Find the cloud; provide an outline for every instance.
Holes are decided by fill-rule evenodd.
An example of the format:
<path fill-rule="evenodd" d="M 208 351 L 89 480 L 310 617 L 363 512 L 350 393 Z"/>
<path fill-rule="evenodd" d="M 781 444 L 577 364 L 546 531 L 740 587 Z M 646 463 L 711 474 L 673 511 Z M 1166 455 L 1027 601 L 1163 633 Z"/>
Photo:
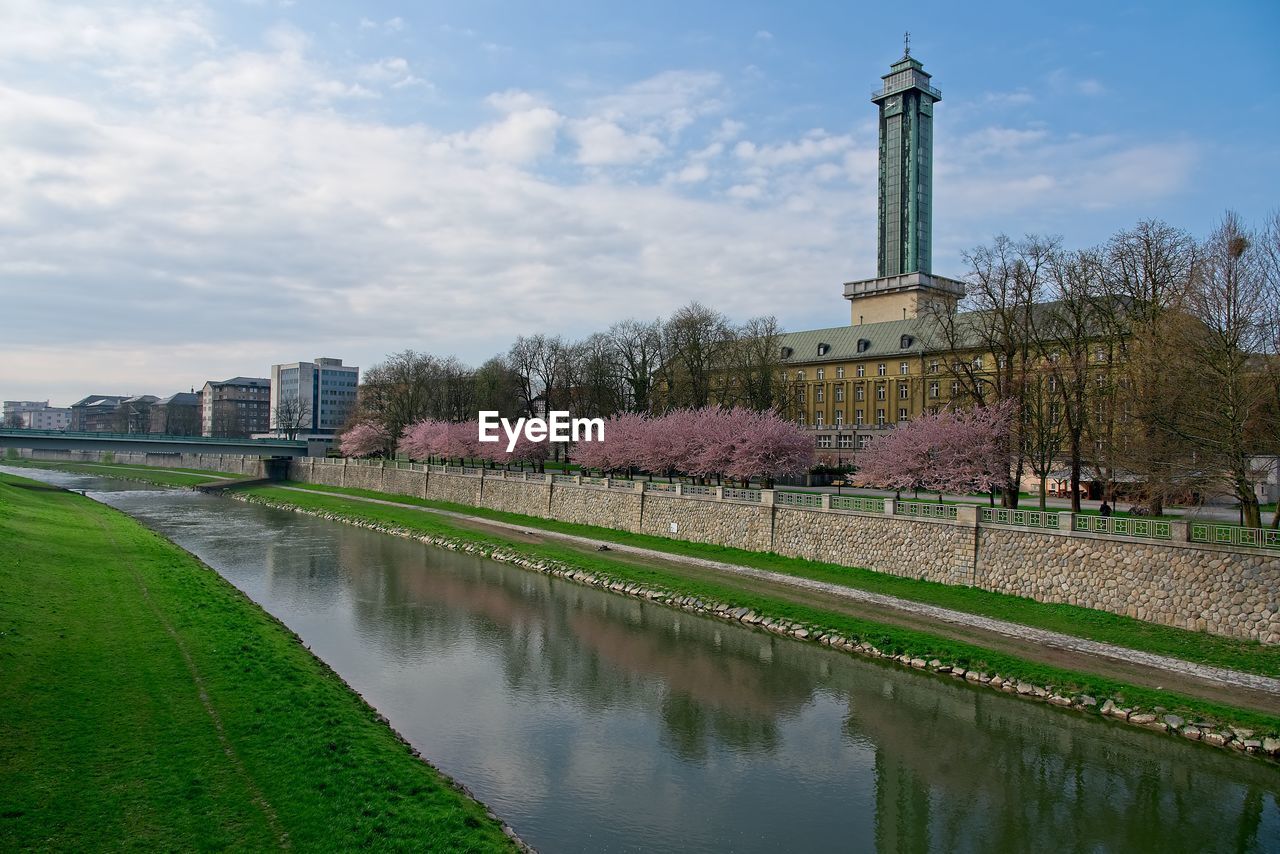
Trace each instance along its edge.
<path fill-rule="evenodd" d="M 630 134 L 616 123 L 598 117 L 574 121 L 570 127 L 570 133 L 578 143 L 577 162 L 587 166 L 614 166 L 648 162 L 663 154 L 666 149 L 661 140 L 646 134 Z"/>
<path fill-rule="evenodd" d="M 304 32 L 287 26 L 230 39 L 199 5 L 30 4 L 16 1 L 0 6 L 0 185 L 0 298 L 7 326 L 0 348 L 0 389 L 5 397 L 71 401 L 89 392 L 168 393 L 234 374 L 263 375 L 274 362 L 331 354 L 365 366 L 407 346 L 478 362 L 526 332 L 584 335 L 625 316 L 666 314 L 694 297 L 736 317 L 775 312 L 789 328 L 838 324 L 848 318 L 839 282 L 874 271 L 875 128 L 791 130 L 732 114 L 735 95 L 713 71 L 672 70 L 582 96 L 497 86 L 486 98 L 444 92 L 464 109 L 446 117 L 396 112 L 389 91 L 421 76 L 415 53 L 328 54 Z M 936 146 L 938 244 L 946 247 L 960 227 L 989 230 L 1065 209 L 1116 207 L 1163 198 L 1185 186 L 1201 152 L 1192 142 L 1062 134 L 1005 122 L 941 130 Z"/>

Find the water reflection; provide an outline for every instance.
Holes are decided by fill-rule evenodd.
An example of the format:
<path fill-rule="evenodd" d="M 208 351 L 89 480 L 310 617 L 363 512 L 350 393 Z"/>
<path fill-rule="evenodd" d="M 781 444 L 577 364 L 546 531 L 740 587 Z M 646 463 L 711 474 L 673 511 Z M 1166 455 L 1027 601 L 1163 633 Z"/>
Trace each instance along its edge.
<path fill-rule="evenodd" d="M 1271 766 L 970 687 L 589 589 L 488 561 L 292 514 L 191 493 L 115 490 L 100 495 L 199 555 L 283 620 L 442 768 L 466 783 L 543 851 L 688 850 L 1024 851 L 1028 850 L 1159 851 L 1280 851 L 1280 774 Z"/>

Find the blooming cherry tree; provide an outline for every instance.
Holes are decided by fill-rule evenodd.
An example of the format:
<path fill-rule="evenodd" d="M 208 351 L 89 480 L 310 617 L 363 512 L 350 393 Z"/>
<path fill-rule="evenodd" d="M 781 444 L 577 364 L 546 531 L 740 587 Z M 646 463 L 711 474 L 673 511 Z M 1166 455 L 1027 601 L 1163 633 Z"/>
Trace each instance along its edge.
<path fill-rule="evenodd" d="M 354 425 L 341 436 L 339 445 L 341 453 L 348 457 L 360 457 L 387 453 L 393 444 L 392 440 L 386 428 L 379 424 L 369 421 L 363 421 Z"/>

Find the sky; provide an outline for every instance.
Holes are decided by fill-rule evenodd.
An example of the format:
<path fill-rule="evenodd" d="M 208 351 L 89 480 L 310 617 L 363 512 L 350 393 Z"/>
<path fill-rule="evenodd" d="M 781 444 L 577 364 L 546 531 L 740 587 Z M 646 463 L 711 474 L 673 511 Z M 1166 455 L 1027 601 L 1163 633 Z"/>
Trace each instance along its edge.
<path fill-rule="evenodd" d="M 1091 246 L 1141 219 L 1157 217 L 1204 236 L 1228 208 L 1255 223 L 1280 206 L 1279 3 L 1035 3 L 651 2 L 633 4 L 442 2 L 0 2 L 0 397 L 70 403 L 89 393 L 166 395 L 236 375 L 268 376 L 270 365 L 328 355 L 365 368 L 406 347 L 480 363 L 525 333 L 582 337 L 627 317 L 656 319 L 695 299 L 739 320 L 772 313 L 789 331 L 848 323 L 841 282 L 875 275 L 876 112 L 869 95 L 903 49 L 903 31 L 944 97 L 935 112 L 934 272 L 961 277 L 964 251 L 1003 233 L 1060 235 L 1067 246 Z"/>

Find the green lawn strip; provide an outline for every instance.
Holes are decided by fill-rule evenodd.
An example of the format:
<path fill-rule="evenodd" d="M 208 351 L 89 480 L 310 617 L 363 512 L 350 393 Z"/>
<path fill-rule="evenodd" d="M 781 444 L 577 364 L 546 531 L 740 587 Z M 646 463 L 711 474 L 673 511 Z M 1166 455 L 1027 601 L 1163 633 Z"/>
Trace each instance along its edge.
<path fill-rule="evenodd" d="M 279 624 L 207 566 L 122 514 L 75 494 L 0 473 L 0 805 L 0 850 L 132 848 L 142 850 L 261 850 L 279 847 L 281 830 L 298 850 L 512 850 L 513 846 L 483 808 L 418 759 L 358 696 Z M 190 656 L 235 758 L 229 758 L 177 642 Z"/>
<path fill-rule="evenodd" d="M 162 485 L 186 486 L 224 479 L 243 479 L 245 475 L 194 469 L 174 469 L 110 463 L 88 463 L 37 461 L 25 459 L 13 460 L 0 460 L 0 465 L 62 471 L 97 476 L 108 476 Z"/>
<path fill-rule="evenodd" d="M 322 513 L 334 513 L 351 520 L 404 529 L 424 535 L 442 537 L 556 562 L 622 581 L 632 581 L 652 588 L 753 609 L 760 614 L 799 622 L 855 640 L 866 640 L 886 652 L 907 653 L 926 659 L 937 658 L 942 661 L 1055 688 L 1069 694 L 1088 694 L 1097 698 L 1118 697 L 1127 704 L 1151 710 L 1158 706 L 1192 720 L 1210 720 L 1252 728 L 1259 732 L 1280 732 L 1280 717 L 1122 683 L 1103 677 L 1038 664 L 966 643 L 852 617 L 743 590 L 726 581 L 693 579 L 659 568 L 644 567 L 550 543 L 536 545 L 515 542 L 463 527 L 444 517 L 423 514 L 410 509 L 366 504 L 334 495 L 261 486 L 244 489 L 242 493 L 274 503 Z"/>
<path fill-rule="evenodd" d="M 1042 603 L 1035 600 L 973 588 L 900 577 L 864 569 L 714 545 L 688 542 L 592 526 L 582 525 L 447 502 L 343 487 L 290 483 L 310 491 L 361 496 L 445 510 L 680 555 L 709 559 L 767 570 L 893 596 L 1186 660 L 1270 676 L 1280 675 L 1280 647 L 1159 625 L 1104 611 L 1066 604 Z"/>

